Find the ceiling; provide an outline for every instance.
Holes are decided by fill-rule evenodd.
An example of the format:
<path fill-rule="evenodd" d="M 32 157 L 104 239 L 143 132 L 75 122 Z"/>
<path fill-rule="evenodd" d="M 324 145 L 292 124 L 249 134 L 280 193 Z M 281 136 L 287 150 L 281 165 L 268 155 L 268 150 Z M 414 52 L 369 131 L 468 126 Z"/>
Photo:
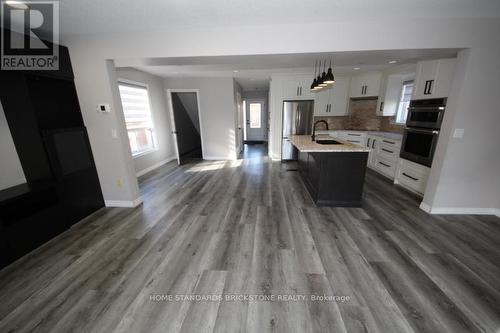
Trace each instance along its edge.
<path fill-rule="evenodd" d="M 273 24 L 282 24 L 298 22 L 305 23 L 336 22 L 386 18 L 393 19 L 404 14 L 405 19 L 420 18 L 471 18 L 500 17 L 500 0 L 381 0 L 374 1 L 358 0 L 315 0 L 311 1 L 295 0 L 212 0 L 208 1 L 192 0 L 149 0 L 145 1 L 131 0 L 60 0 L 61 34 L 66 35 L 142 31 L 161 29 L 177 29 L 183 27 L 231 26 Z"/>
<path fill-rule="evenodd" d="M 418 50 L 395 50 L 361 51 L 326 53 L 280 54 L 268 55 L 221 56 L 201 57 L 161 58 L 135 59 L 115 59 L 115 67 L 130 67 L 162 77 L 234 77 L 244 90 L 264 90 L 268 88 L 271 74 L 308 74 L 312 77 L 315 61 L 319 59 L 333 60 L 334 75 L 349 74 L 373 70 L 384 70 L 398 65 L 415 63 L 419 60 L 455 57 L 458 49 L 420 49 Z M 398 61 L 394 64 L 390 64 L 389 61 Z"/>

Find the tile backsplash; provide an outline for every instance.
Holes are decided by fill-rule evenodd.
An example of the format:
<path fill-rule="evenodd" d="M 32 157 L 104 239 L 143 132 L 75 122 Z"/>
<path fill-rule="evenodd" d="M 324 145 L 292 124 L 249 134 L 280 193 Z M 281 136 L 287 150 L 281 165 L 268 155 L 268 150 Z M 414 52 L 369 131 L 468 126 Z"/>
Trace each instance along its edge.
<path fill-rule="evenodd" d="M 364 130 L 403 133 L 404 126 L 395 124 L 395 116 L 386 116 L 384 117 L 376 115 L 377 99 L 362 99 L 358 100 L 350 100 L 350 109 L 349 116 L 325 117 L 314 117 L 315 121 L 321 119 L 326 121 L 329 125 L 329 129 L 336 130 Z"/>

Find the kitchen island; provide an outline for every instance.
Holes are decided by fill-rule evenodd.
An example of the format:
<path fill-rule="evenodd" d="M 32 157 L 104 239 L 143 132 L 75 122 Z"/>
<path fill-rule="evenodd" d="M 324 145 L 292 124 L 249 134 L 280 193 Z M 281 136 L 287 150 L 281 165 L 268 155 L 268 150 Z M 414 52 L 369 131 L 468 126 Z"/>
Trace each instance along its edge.
<path fill-rule="evenodd" d="M 317 135 L 316 141 L 312 141 L 311 135 L 293 135 L 289 137 L 290 141 L 299 151 L 298 158 L 298 167 L 301 177 L 313 200 L 319 206 L 354 207 L 361 206 L 364 181 L 367 164 L 369 149 L 359 145 L 351 143 L 324 135 Z"/>

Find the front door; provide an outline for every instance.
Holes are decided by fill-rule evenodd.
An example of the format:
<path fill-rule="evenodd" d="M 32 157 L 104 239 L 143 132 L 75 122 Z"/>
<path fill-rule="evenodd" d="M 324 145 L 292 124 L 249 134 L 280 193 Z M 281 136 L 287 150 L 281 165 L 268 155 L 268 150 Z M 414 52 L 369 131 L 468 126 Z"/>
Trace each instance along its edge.
<path fill-rule="evenodd" d="M 265 124 L 266 120 L 265 111 L 265 104 L 262 102 L 255 102 L 251 101 L 246 103 L 246 141 L 265 141 L 265 128 L 266 128 Z"/>

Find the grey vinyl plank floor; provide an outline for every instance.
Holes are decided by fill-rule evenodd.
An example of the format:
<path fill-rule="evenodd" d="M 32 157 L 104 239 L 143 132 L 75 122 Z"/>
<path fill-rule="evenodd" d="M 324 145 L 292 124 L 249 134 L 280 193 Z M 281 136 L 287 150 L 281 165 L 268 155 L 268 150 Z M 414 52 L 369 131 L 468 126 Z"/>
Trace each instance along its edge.
<path fill-rule="evenodd" d="M 44 245 L 0 271 L 0 332 L 382 332 L 500 332 L 500 219 L 490 216 L 431 216 L 418 209 L 419 199 L 371 171 L 367 172 L 363 208 L 317 208 L 312 201 L 293 166 L 270 161 L 263 145 L 246 146 L 242 159 L 234 161 L 195 161 L 179 166 L 171 163 L 140 178 L 140 189 L 145 203 L 135 209 L 104 208 Z M 312 299 L 313 294 L 318 297 L 345 296 L 340 299 Z M 226 295 L 255 297 L 226 300 Z M 287 295 L 302 296 L 292 300 L 277 299 Z M 183 299 L 167 300 L 167 295 Z"/>

